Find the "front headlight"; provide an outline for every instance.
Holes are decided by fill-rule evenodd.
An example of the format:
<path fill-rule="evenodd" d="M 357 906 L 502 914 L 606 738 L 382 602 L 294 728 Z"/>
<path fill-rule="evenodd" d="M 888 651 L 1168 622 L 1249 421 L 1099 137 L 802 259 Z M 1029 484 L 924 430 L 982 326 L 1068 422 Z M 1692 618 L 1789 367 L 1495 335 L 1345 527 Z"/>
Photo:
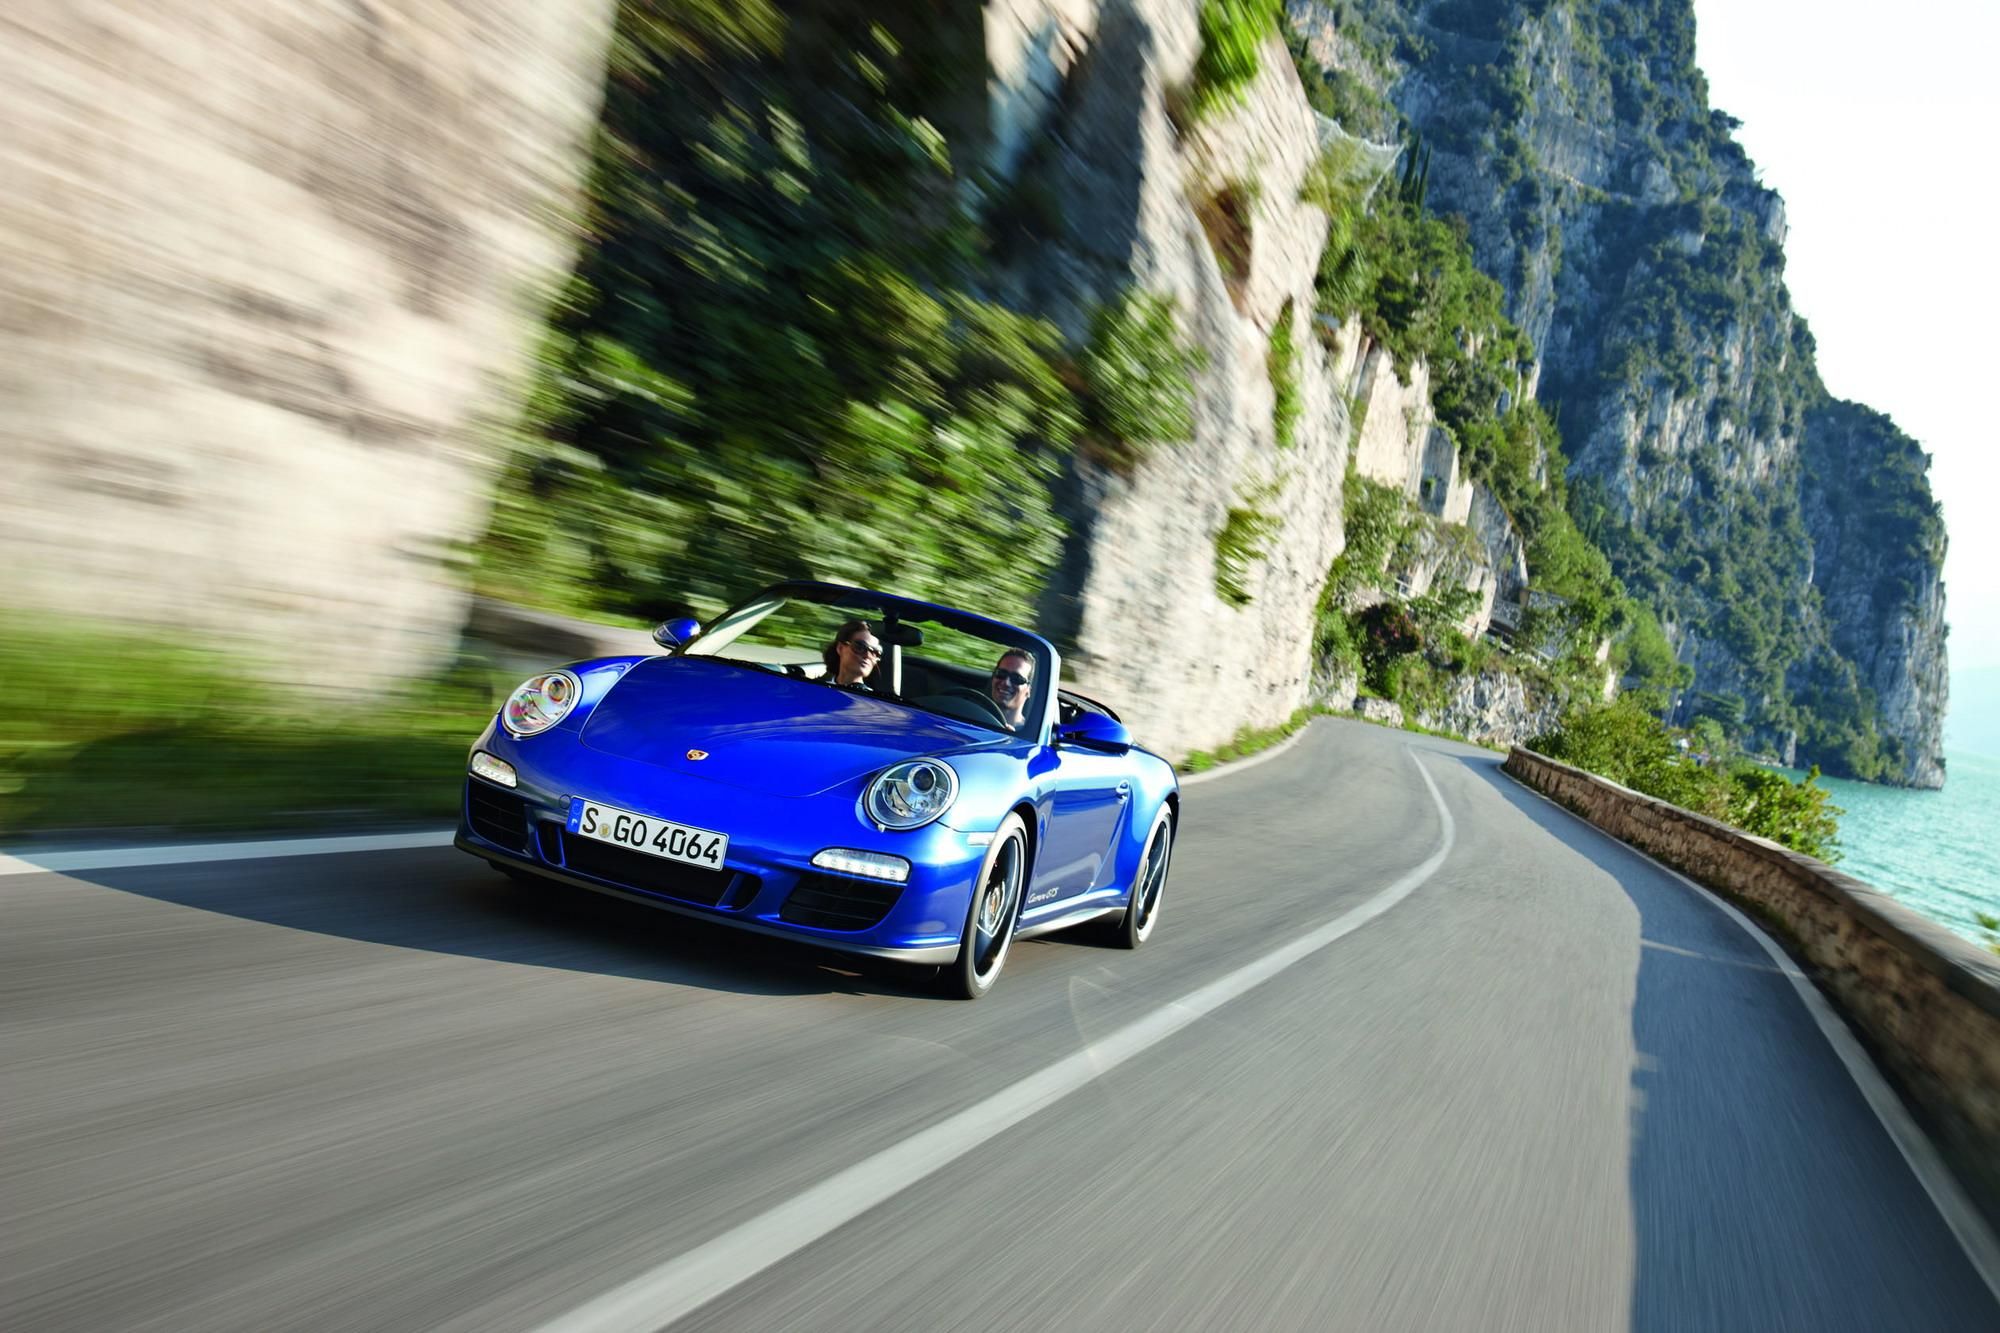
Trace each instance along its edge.
<path fill-rule="evenodd" d="M 886 770 L 871 783 L 864 797 L 864 808 L 870 818 L 885 828 L 904 830 L 917 828 L 936 820 L 950 807 L 959 789 L 956 772 L 942 761 L 925 759 L 899 763 Z"/>
<path fill-rule="evenodd" d="M 506 729 L 518 739 L 538 734 L 557 724 L 571 711 L 581 694 L 580 682 L 576 676 L 564 669 L 531 677 L 513 692 L 502 709 L 501 718 Z"/>

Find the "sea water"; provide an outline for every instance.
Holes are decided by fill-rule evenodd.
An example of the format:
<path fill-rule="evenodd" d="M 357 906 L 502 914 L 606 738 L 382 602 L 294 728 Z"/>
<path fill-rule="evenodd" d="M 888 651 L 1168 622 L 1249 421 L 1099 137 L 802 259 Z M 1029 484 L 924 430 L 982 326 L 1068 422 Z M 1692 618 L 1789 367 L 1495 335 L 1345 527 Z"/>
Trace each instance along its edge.
<path fill-rule="evenodd" d="M 1942 791 L 1923 791 L 1827 778 L 1820 780 L 1843 813 L 1839 821 L 1839 869 L 1971 939 L 1985 942 L 1974 913 L 2000 913 L 2000 757 L 1946 750 L 1947 778 Z"/>

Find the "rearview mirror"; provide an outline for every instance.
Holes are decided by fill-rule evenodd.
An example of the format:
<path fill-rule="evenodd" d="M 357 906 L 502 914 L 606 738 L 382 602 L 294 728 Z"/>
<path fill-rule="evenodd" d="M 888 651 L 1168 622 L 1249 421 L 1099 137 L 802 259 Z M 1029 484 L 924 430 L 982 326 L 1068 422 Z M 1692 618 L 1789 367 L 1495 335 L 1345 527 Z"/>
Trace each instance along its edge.
<path fill-rule="evenodd" d="M 1057 745 L 1070 746 L 1112 754 L 1125 754 L 1133 747 L 1129 730 L 1120 722 L 1103 713 L 1087 710 L 1066 726 L 1059 727 L 1055 737 Z"/>
<path fill-rule="evenodd" d="M 654 629 L 651 637 L 662 647 L 670 650 L 677 649 L 700 632 L 699 622 L 691 617 L 682 617 L 663 622 Z"/>

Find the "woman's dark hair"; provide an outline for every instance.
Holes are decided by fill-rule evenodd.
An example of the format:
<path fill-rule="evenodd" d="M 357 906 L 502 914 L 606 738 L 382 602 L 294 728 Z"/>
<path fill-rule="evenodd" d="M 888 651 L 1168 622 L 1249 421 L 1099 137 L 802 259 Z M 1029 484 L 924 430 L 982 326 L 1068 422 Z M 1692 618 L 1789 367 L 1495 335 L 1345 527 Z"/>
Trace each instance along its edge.
<path fill-rule="evenodd" d="M 862 631 L 873 632 L 873 625 L 866 619 L 854 619 L 846 622 L 838 628 L 832 640 L 825 648 L 822 655 L 827 668 L 829 680 L 837 680 L 839 671 L 838 656 L 838 646 L 852 637 L 857 633 Z"/>

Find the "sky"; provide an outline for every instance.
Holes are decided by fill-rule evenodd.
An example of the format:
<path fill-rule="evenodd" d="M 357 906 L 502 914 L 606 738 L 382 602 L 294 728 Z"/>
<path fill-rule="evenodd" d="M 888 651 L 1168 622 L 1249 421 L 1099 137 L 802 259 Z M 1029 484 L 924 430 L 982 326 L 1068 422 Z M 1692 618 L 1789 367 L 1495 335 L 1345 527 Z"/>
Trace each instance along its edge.
<path fill-rule="evenodd" d="M 1930 483 L 1944 510 L 1950 545 L 1945 571 L 1954 693 L 1994 691 L 2000 668 L 2000 514 L 2000 359 L 1985 340 L 2000 324 L 2000 190 L 1993 167 L 2000 121 L 2000 4 L 1992 0 L 1904 0 L 1894 6 L 1856 0 L 1695 0 L 1699 63 L 1709 79 L 1710 104 L 1745 122 L 1735 136 L 1788 207 L 1787 278 L 1794 306 L 1814 330 L 1821 374 L 1831 392 L 1884 412 L 1934 456 Z M 1968 716 L 2000 701 L 1954 697 Z"/>

